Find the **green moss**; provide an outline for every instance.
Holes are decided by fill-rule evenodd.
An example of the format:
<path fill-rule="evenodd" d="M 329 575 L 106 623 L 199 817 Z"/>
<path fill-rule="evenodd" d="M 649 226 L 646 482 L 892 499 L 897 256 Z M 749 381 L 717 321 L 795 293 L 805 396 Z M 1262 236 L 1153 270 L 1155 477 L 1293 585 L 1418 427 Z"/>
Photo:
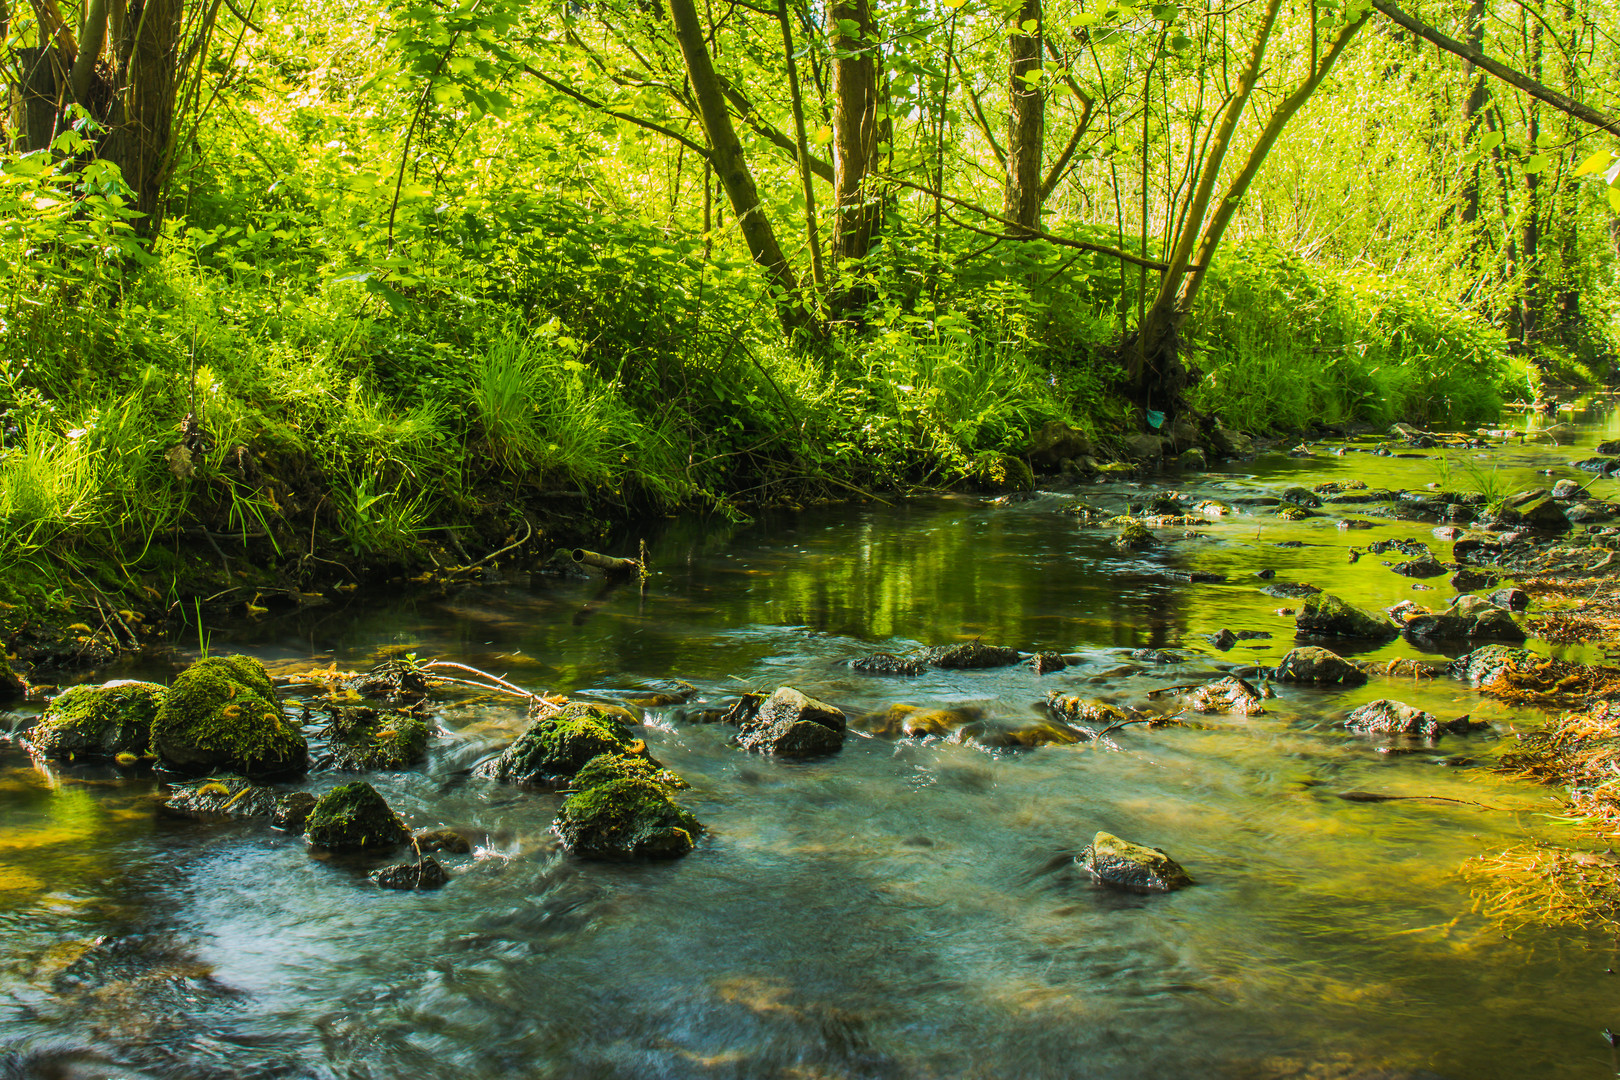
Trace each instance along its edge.
<path fill-rule="evenodd" d="M 167 692 L 161 685 L 143 682 L 121 682 L 101 686 L 85 685 L 71 687 L 50 702 L 39 724 L 28 733 L 29 742 L 40 752 L 53 757 L 78 756 L 112 758 L 124 753 L 144 754 L 149 747 L 152 725 Z"/>
<path fill-rule="evenodd" d="M 311 844 L 336 850 L 381 849 L 395 847 L 408 841 L 410 832 L 379 793 L 367 782 L 355 781 L 338 786 L 317 800 L 305 821 L 305 837 Z"/>
<path fill-rule="evenodd" d="M 331 766 L 341 771 L 396 771 L 410 768 L 422 760 L 426 753 L 430 729 L 425 721 L 407 712 L 379 712 L 368 707 L 334 707 L 332 721 L 322 733 L 331 740 Z"/>
<path fill-rule="evenodd" d="M 601 754 L 632 753 L 638 744 L 615 722 L 609 719 L 581 716 L 565 718 L 560 716 L 538 720 L 495 760 L 481 770 L 481 774 L 503 780 L 549 786 L 568 780 L 593 758 Z M 638 753 L 645 754 L 644 745 Z"/>
<path fill-rule="evenodd" d="M 679 790 L 688 786 L 682 779 L 647 757 L 618 753 L 606 753 L 594 757 L 574 775 L 571 786 L 582 791 L 601 784 L 623 779 L 641 779 L 650 781 L 668 790 Z"/>
<path fill-rule="evenodd" d="M 284 716 L 267 673 L 259 662 L 248 657 L 211 657 L 193 665 L 176 677 L 152 725 L 152 747 L 173 767 L 187 771 L 234 771 L 249 775 L 303 769 L 307 763 L 307 746 L 301 731 Z"/>
<path fill-rule="evenodd" d="M 1292 522 L 1304 520 L 1312 516 L 1307 510 L 1295 505 L 1284 505 L 1278 509 L 1277 516 L 1283 520 Z"/>
<path fill-rule="evenodd" d="M 0 701 L 7 701 L 19 699 L 26 693 L 26 684 L 15 671 L 8 659 L 0 654 Z"/>
<path fill-rule="evenodd" d="M 679 857 L 691 850 L 702 828 L 696 818 L 673 802 L 663 787 L 648 779 L 628 778 L 597 784 L 568 798 L 552 827 L 568 850 L 581 857 L 608 860 Z"/>
<path fill-rule="evenodd" d="M 1115 546 L 1123 550 L 1138 550 L 1153 546 L 1157 543 L 1155 536 L 1142 522 L 1129 518 L 1122 523 L 1120 532 L 1113 541 Z"/>

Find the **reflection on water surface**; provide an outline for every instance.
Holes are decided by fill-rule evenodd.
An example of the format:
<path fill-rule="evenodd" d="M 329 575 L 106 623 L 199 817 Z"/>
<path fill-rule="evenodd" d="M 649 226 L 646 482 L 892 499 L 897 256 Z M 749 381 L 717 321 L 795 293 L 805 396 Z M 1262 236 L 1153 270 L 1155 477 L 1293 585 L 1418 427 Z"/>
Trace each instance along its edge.
<path fill-rule="evenodd" d="M 152 814 L 153 784 L 90 768 L 39 771 L 18 750 L 0 750 L 0 1046 L 0 1075 L 48 1075 L 49 1061 L 105 1062 L 70 1075 L 389 1077 L 1595 1077 L 1615 1072 L 1601 1029 L 1617 1022 L 1612 942 L 1604 935 L 1540 930 L 1509 937 L 1478 914 L 1458 869 L 1476 855 L 1559 832 L 1546 791 L 1503 782 L 1486 769 L 1505 741 L 1488 735 L 1449 738 L 1416 754 L 1392 754 L 1332 726 L 1353 706 L 1388 695 L 1448 717 L 1468 712 L 1504 733 L 1537 721 L 1447 681 L 1379 680 L 1362 689 L 1280 687 L 1263 716 L 1203 718 L 1207 726 L 1119 732 L 1116 742 L 1009 752 L 853 735 L 836 758 L 795 763 L 737 753 L 724 726 L 687 724 L 676 706 L 647 711 L 651 750 L 693 785 L 681 798 L 712 830 L 692 856 L 667 866 L 587 865 L 560 855 L 548 830 L 558 799 L 468 777 L 467 766 L 522 727 L 517 708 L 483 699 L 451 703 L 426 769 L 374 779 L 412 824 L 467 827 L 483 841 L 438 894 L 380 893 L 354 862 L 312 858 L 301 843 L 247 825 L 201 826 Z M 1346 545 L 1428 534 L 1434 522 L 1396 521 L 1380 506 L 1335 507 L 1297 524 L 1254 506 L 1138 555 L 1117 552 L 1107 531 L 1060 512 L 1077 499 L 1120 506 L 1148 488 L 1120 484 L 1054 491 L 1004 506 L 959 496 L 767 516 L 748 526 L 682 521 L 651 541 L 655 577 L 645 593 L 554 580 L 367 600 L 213 638 L 281 667 L 355 666 L 400 649 L 475 665 L 536 688 L 609 692 L 676 676 L 699 686 L 697 705 L 790 682 L 857 715 L 898 702 L 975 709 L 993 720 L 1024 721 L 1052 688 L 1140 705 L 1149 691 L 1239 665 L 1274 664 L 1292 644 L 1291 603 L 1260 592 L 1266 582 L 1313 582 L 1368 607 L 1445 601 L 1444 578 L 1426 593 L 1370 555 L 1347 563 Z M 1417 488 L 1438 478 L 1434 458 L 1275 457 L 1184 480 L 1184 492 L 1231 501 L 1328 480 Z M 970 638 L 1080 655 L 1077 665 L 1043 678 L 1024 668 L 887 678 L 853 672 L 854 656 Z M 1199 883 L 1171 896 L 1130 897 L 1096 889 L 1067 861 L 1100 828 L 1168 850 Z M 1509 490 L 1546 483 L 1585 450 L 1528 445 L 1492 457 Z M 1198 636 L 1225 628 L 1271 633 L 1221 653 Z M 1344 791 L 1451 797 L 1460 801 L 1349 802 Z M 1174 649 L 1177 663 L 1131 661 L 1138 648 Z M 1222 573 L 1225 584 L 1180 584 L 1172 573 Z M 1419 651 L 1401 640 L 1360 655 L 1391 658 Z M 1375 522 L 1370 530 L 1339 530 L 1343 516 Z"/>

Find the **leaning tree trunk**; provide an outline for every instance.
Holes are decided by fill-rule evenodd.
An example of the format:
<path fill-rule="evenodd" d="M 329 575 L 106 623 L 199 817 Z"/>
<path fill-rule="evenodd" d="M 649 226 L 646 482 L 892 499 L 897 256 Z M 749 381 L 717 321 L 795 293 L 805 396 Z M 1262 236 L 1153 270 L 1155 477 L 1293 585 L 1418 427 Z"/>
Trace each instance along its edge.
<path fill-rule="evenodd" d="M 803 301 L 798 282 L 762 206 L 760 196 L 729 113 L 722 87 L 712 62 L 693 0 L 669 0 L 669 11 L 710 151 L 710 158 L 733 207 L 737 223 L 754 261 L 766 271 L 776 296 L 778 316 L 785 331 L 820 333 L 820 324 L 809 313 Z"/>
<path fill-rule="evenodd" d="M 1482 72 L 1472 60 L 1465 63 L 1465 76 L 1469 89 L 1464 111 L 1466 143 L 1476 142 L 1483 121 L 1483 114 L 1489 99 L 1489 91 Z M 1480 163 L 1476 162 L 1466 169 L 1460 196 L 1460 221 L 1467 228 L 1472 228 L 1478 218 L 1480 198 Z M 1466 43 L 1477 52 L 1483 51 L 1485 7 L 1484 0 L 1471 0 L 1466 21 Z"/>
<path fill-rule="evenodd" d="M 1009 110 L 1003 216 L 1029 229 L 1037 225 L 1044 196 L 1042 172 L 1046 97 L 1042 75 L 1042 0 L 1022 0 L 1008 38 Z"/>

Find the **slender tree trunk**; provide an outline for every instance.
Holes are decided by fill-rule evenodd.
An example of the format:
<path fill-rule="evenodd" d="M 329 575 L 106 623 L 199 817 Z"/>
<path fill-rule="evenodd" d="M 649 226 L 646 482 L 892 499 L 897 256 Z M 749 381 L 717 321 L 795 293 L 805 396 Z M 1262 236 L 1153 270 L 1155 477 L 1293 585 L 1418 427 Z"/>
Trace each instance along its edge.
<path fill-rule="evenodd" d="M 1523 270 L 1518 298 L 1519 314 L 1520 347 L 1533 357 L 1540 330 L 1542 269 L 1540 255 L 1542 228 L 1541 195 L 1542 177 L 1540 172 L 1524 172 L 1523 177 L 1525 192 L 1525 207 L 1520 225 L 1519 248 Z M 1542 30 L 1540 22 L 1521 13 L 1525 26 L 1526 59 L 1530 77 L 1539 80 L 1542 74 Z M 1536 147 L 1541 133 L 1541 119 L 1539 104 L 1533 99 L 1527 105 L 1527 147 Z"/>
<path fill-rule="evenodd" d="M 1259 77 L 1267 49 L 1283 0 L 1267 0 L 1246 62 L 1203 161 L 1187 215 L 1182 224 L 1154 302 L 1140 320 L 1135 337 L 1122 343 L 1128 378 L 1139 405 L 1146 409 L 1156 402 L 1170 412 L 1179 403 L 1187 375 L 1178 358 L 1180 329 L 1187 312 L 1178 306 L 1178 298 L 1203 227 L 1218 176 L 1235 131 Z"/>
<path fill-rule="evenodd" d="M 831 83 L 834 181 L 837 221 L 833 250 L 835 263 L 866 256 L 881 216 L 881 203 L 865 190 L 876 142 L 878 101 L 876 60 L 877 30 L 869 0 L 829 0 L 827 10 L 828 27 L 833 55 Z M 839 306 L 846 306 L 854 298 L 848 298 Z"/>
<path fill-rule="evenodd" d="M 1042 0 L 1023 0 L 1013 19 L 1008 37 L 1009 109 L 1003 215 L 1026 227 L 1037 227 L 1042 204 L 1043 159 L 1046 93 L 1042 79 Z"/>
<path fill-rule="evenodd" d="M 1489 93 L 1483 74 L 1473 61 L 1465 61 L 1465 77 L 1469 88 L 1464 108 L 1465 132 L 1465 145 L 1476 143 Z M 1480 164 L 1477 162 L 1467 168 L 1460 194 L 1460 221 L 1465 228 L 1472 227 L 1479 216 L 1480 186 Z M 1485 8 L 1484 0 L 1471 0 L 1466 20 L 1466 44 L 1476 52 L 1483 53 Z"/>
<path fill-rule="evenodd" d="M 783 37 L 795 131 L 796 156 L 805 203 L 807 244 L 810 252 L 813 282 L 818 293 L 824 293 L 826 286 L 817 219 L 815 194 L 800 85 L 786 0 L 778 0 L 778 17 Z"/>
<path fill-rule="evenodd" d="M 779 319 L 787 333 L 806 330 L 819 334 L 818 324 L 806 310 L 795 275 L 780 246 L 768 217 L 764 214 L 757 188 L 729 113 L 723 92 L 705 42 L 704 31 L 692 0 L 669 0 L 669 11 L 702 124 L 709 144 L 712 163 L 733 207 L 740 230 L 755 262 L 766 271 L 776 296 Z"/>

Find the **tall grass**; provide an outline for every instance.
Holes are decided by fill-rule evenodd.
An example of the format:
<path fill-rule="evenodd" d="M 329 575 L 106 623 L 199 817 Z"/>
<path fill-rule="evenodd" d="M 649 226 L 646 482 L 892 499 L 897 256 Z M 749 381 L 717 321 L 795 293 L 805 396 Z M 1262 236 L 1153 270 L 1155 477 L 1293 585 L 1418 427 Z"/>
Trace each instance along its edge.
<path fill-rule="evenodd" d="M 1353 421 L 1471 422 L 1495 417 L 1510 380 L 1504 337 L 1481 317 L 1398 279 L 1315 266 L 1264 243 L 1252 242 L 1219 259 L 1188 330 L 1194 361 L 1206 376 L 1196 393 L 1198 404 L 1219 413 L 1228 425 L 1253 430 Z"/>

